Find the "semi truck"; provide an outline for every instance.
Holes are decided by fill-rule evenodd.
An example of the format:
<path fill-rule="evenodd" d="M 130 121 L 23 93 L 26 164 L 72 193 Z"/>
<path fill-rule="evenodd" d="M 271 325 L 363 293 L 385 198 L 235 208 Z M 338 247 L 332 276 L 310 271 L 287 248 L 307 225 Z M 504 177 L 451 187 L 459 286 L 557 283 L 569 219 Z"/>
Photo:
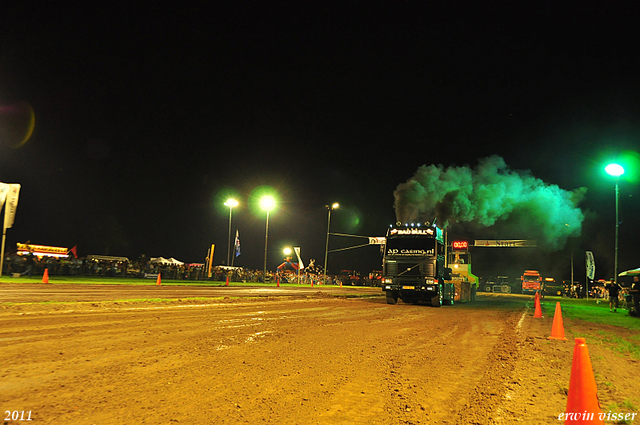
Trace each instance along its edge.
<path fill-rule="evenodd" d="M 434 224 L 428 223 L 398 225 L 391 225 L 387 232 L 385 244 L 383 248 L 383 269 L 381 278 L 382 288 L 386 295 L 386 303 L 396 305 L 398 298 L 407 303 L 429 302 L 431 306 L 452 305 L 454 301 L 455 292 L 453 283 L 444 281 L 451 281 L 451 269 L 445 268 L 445 257 L 443 231 Z"/>
<path fill-rule="evenodd" d="M 522 282 L 522 294 L 536 294 L 534 293 L 541 290 L 542 278 L 540 274 L 537 270 L 526 270 L 521 278 Z"/>

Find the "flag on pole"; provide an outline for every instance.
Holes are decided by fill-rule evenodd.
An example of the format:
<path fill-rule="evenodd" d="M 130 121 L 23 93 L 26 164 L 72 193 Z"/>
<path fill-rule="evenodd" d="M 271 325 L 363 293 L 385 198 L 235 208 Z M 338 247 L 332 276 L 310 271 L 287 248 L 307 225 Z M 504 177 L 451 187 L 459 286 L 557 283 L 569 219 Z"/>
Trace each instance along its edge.
<path fill-rule="evenodd" d="M 10 187 L 8 192 L 6 195 L 6 204 L 4 220 L 4 229 L 11 228 L 14 222 L 15 213 L 17 208 L 19 193 L 21 186 L 20 184 L 9 184 Z"/>
<path fill-rule="evenodd" d="M 235 247 L 235 257 L 237 257 L 241 255 L 240 247 L 239 232 L 237 229 L 236 233 L 234 245 Z"/>
<path fill-rule="evenodd" d="M 3 207 L 8 193 L 10 188 L 10 185 L 5 183 L 0 183 L 0 211 L 1 211 Z"/>
<path fill-rule="evenodd" d="M 208 277 L 210 278 L 212 275 L 212 270 L 213 266 L 212 266 L 214 255 L 215 248 L 215 244 L 212 244 L 210 249 L 208 253 L 207 259 L 208 265 Z"/>
<path fill-rule="evenodd" d="M 592 251 L 585 251 L 586 265 L 586 271 L 587 277 L 591 280 L 593 280 L 595 276 L 595 262 L 594 258 L 593 253 Z"/>
<path fill-rule="evenodd" d="M 294 247 L 294 250 L 297 256 L 299 264 L 299 270 L 300 270 L 304 269 L 304 265 L 302 260 L 300 256 L 300 247 Z"/>

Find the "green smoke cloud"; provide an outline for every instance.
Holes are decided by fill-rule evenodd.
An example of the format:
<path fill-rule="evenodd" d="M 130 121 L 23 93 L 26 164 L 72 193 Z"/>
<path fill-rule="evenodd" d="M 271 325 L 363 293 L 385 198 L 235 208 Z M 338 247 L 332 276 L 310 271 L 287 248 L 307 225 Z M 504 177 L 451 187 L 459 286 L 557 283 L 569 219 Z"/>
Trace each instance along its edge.
<path fill-rule="evenodd" d="M 566 191 L 553 184 L 547 184 L 526 171 L 510 170 L 503 159 L 497 155 L 480 160 L 477 168 L 435 165 L 422 165 L 412 178 L 398 186 L 394 193 L 397 220 L 403 222 L 430 221 L 436 218 L 439 223 L 449 226 L 458 224 L 480 228 L 494 228 L 498 234 L 502 226 L 513 238 L 514 232 L 521 232 L 520 238 L 536 238 L 539 246 L 554 251 L 564 248 L 568 237 L 580 236 L 584 214 L 577 206 L 586 193 L 586 188 L 580 188 L 573 191 Z"/>

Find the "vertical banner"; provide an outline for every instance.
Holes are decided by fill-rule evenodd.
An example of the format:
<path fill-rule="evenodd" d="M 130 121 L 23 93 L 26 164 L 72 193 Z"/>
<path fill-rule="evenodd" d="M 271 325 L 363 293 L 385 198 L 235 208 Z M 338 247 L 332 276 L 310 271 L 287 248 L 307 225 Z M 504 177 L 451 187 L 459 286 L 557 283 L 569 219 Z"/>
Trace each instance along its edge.
<path fill-rule="evenodd" d="M 0 278 L 2 275 L 2 271 L 4 264 L 4 258 L 6 238 L 6 229 L 11 228 L 13 224 L 18 201 L 19 192 L 21 187 L 20 184 L 10 184 L 0 183 L 0 199 L 3 203 L 0 203 L 0 212 L 3 204 L 6 203 L 4 215 L 4 220 L 0 253 Z"/>
<path fill-rule="evenodd" d="M 585 260 L 586 262 L 586 270 L 587 276 L 589 280 L 594 280 L 595 274 L 595 263 L 593 254 L 590 250 L 585 252 L 586 256 Z"/>
<path fill-rule="evenodd" d="M 586 273 L 587 275 L 586 290 L 585 296 L 588 300 L 589 296 L 589 280 L 593 281 L 595 277 L 595 262 L 593 254 L 590 250 L 585 252 L 586 256 L 585 260 L 586 266 Z"/>
<path fill-rule="evenodd" d="M 210 278 L 212 275 L 212 267 L 214 254 L 215 244 L 212 244 L 211 247 L 208 260 L 208 277 Z"/>
<path fill-rule="evenodd" d="M 297 270 L 301 270 L 304 269 L 304 265 L 302 260 L 300 256 L 300 247 L 294 247 L 294 250 L 297 256 L 299 265 L 299 269 Z"/>
<path fill-rule="evenodd" d="M 20 184 L 9 184 L 10 187 L 8 192 L 6 195 L 6 204 L 4 220 L 4 229 L 11 228 L 14 222 L 15 214 L 17 208 L 19 193 L 21 186 Z"/>
<path fill-rule="evenodd" d="M 10 184 L 2 183 L 0 181 L 0 211 L 1 211 L 3 207 L 8 193 L 10 188 Z"/>

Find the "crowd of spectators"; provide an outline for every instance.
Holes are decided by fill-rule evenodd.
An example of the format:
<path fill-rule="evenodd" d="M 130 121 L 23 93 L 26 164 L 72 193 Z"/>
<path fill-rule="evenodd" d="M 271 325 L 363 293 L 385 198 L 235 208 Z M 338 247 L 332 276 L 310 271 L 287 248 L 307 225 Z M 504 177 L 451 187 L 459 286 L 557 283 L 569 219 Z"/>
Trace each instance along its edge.
<path fill-rule="evenodd" d="M 33 257 L 32 269 L 28 276 L 42 276 L 46 268 L 50 276 L 84 276 L 109 277 L 157 278 L 158 274 L 164 279 L 187 280 L 203 280 L 241 282 L 265 282 L 263 271 L 234 267 L 216 266 L 212 268 L 210 278 L 205 264 L 192 263 L 174 264 L 154 263 L 143 257 L 135 261 L 66 257 Z M 266 281 L 270 282 L 310 284 L 322 282 L 323 276 L 319 273 L 303 273 L 299 275 L 291 271 L 281 272 L 268 271 Z M 5 257 L 2 276 L 26 276 L 29 271 L 27 263 L 31 261 L 28 255 L 9 255 Z M 327 284 L 334 284 L 338 282 L 335 276 L 327 276 Z"/>

